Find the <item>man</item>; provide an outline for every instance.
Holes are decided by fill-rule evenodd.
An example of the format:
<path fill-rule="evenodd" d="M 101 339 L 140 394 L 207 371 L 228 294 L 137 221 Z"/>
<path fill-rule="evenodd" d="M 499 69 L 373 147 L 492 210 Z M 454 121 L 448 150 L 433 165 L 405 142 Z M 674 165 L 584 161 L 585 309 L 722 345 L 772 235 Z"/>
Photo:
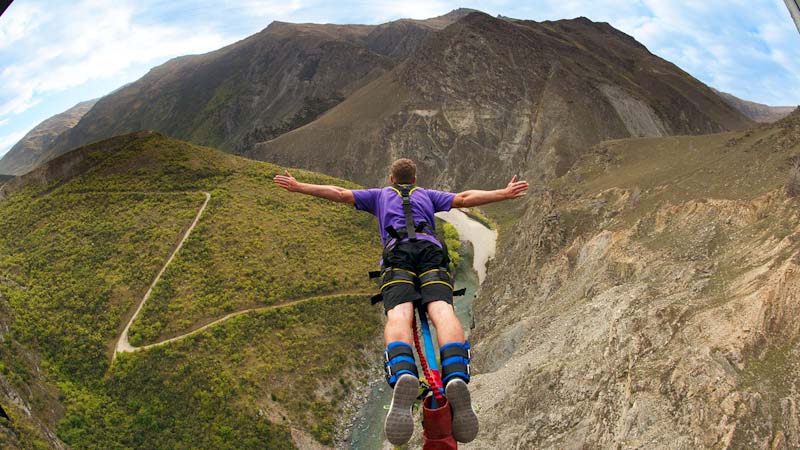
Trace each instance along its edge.
<path fill-rule="evenodd" d="M 409 440 L 413 432 L 412 407 L 418 394 L 419 384 L 416 363 L 412 349 L 412 326 L 415 302 L 425 307 L 436 329 L 440 346 L 442 383 L 453 413 L 452 436 L 460 442 L 471 442 L 478 433 L 478 420 L 472 408 L 468 389 L 470 356 L 469 343 L 465 342 L 463 328 L 453 309 L 453 288 L 447 268 L 449 259 L 435 235 L 434 213 L 455 208 L 476 206 L 524 196 L 529 184 L 514 177 L 505 188 L 492 191 L 470 190 L 456 194 L 414 187 L 416 180 L 416 164 L 408 159 L 399 159 L 392 164 L 389 177 L 392 185 L 381 189 L 349 190 L 340 187 L 300 183 L 286 171 L 273 179 L 284 189 L 343 203 L 354 204 L 356 208 L 377 216 L 384 247 L 382 262 L 382 281 L 381 292 L 387 317 L 384 335 L 387 348 L 385 354 L 387 381 L 394 390 L 392 403 L 384 425 L 387 438 L 392 444 L 401 445 Z"/>

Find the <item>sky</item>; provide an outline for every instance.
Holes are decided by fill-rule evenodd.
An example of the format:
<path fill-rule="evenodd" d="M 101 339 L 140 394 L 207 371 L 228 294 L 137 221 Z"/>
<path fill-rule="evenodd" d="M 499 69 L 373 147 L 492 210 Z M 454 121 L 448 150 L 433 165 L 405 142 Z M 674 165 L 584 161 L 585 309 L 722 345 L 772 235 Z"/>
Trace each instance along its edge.
<path fill-rule="evenodd" d="M 15 0 L 0 18 L 0 157 L 38 123 L 81 102 L 102 96 L 146 74 L 148 70 L 176 56 L 209 52 L 258 32 L 274 20 L 293 22 L 378 24 L 401 18 L 422 19 L 441 15 L 459 7 L 475 8 L 490 14 L 530 20 L 555 20 L 584 16 L 595 21 L 607 22 L 637 39 L 652 52 L 672 62 L 706 84 L 748 100 L 779 106 L 800 104 L 800 36 L 782 0 L 568 0 L 488 1 L 406 0 L 402 2 L 385 0 L 351 1 L 291 0 L 78 0 L 63 2 L 40 0 Z"/>

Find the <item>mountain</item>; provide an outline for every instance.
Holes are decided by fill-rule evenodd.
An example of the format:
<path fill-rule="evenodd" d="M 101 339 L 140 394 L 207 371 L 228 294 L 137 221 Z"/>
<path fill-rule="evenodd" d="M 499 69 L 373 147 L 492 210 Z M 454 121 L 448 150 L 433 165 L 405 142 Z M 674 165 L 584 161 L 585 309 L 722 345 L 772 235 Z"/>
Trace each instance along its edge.
<path fill-rule="evenodd" d="M 153 129 L 177 138 L 234 152 L 242 152 L 257 142 L 267 140 L 311 121 L 365 84 L 389 70 L 414 50 L 425 37 L 467 14 L 470 10 L 457 10 L 446 15 L 426 20 L 404 19 L 376 26 L 354 25 L 272 23 L 260 33 L 208 54 L 179 57 L 153 69 L 142 78 L 100 99 L 95 107 L 72 129 L 54 142 L 48 154 L 56 156 L 78 146 L 117 135 L 145 129 Z"/>
<path fill-rule="evenodd" d="M 59 439 L 72 448 L 307 448 L 310 443 L 333 445 L 337 421 L 346 420 L 350 398 L 371 374 L 363 369 L 378 365 L 381 312 L 367 302 L 375 287 L 365 276 L 375 265 L 381 249 L 374 219 L 349 207 L 282 191 L 272 180 L 280 167 L 173 140 L 155 132 L 141 132 L 104 140 L 69 152 L 0 187 L 0 379 L 2 407 L 11 415 L 17 441 L 3 441 L 4 426 L 0 418 L 0 440 L 5 448 L 54 446 Z M 131 346 L 156 345 L 130 353 L 114 353 L 115 344 L 132 316 Z M 355 186 L 346 182 L 299 170 L 294 175 L 311 182 Z M 134 313 L 161 268 L 164 272 L 140 312 Z M 183 235 L 189 238 L 170 259 Z"/>
<path fill-rule="evenodd" d="M 476 327 L 472 336 L 476 366 L 473 396 L 483 421 L 477 448 L 582 448 L 588 441 L 599 447 L 668 448 L 797 448 L 800 443 L 798 416 L 800 377 L 800 307 L 800 233 L 797 197 L 787 197 L 787 185 L 800 186 L 800 175 L 791 167 L 800 164 L 800 109 L 775 124 L 748 131 L 699 136 L 663 137 L 614 140 L 599 144 L 581 157 L 566 175 L 540 190 L 501 231 L 501 246 L 474 310 Z M 509 218 L 508 205 L 487 211 Z"/>
<path fill-rule="evenodd" d="M 563 175 L 581 154 L 604 139 L 708 133 L 747 128 L 754 123 L 725 102 L 709 88 L 670 63 L 650 53 L 644 46 L 607 24 L 592 22 L 584 18 L 543 23 L 495 18 L 475 11 L 425 40 L 407 60 L 359 90 L 314 122 L 256 146 L 247 156 L 293 166 L 306 167 L 366 184 L 383 183 L 385 168 L 393 158 L 403 155 L 417 159 L 426 182 L 449 188 L 493 186 L 506 180 L 509 174 L 522 173 L 534 177 Z"/>
<path fill-rule="evenodd" d="M 49 150 L 55 139 L 62 133 L 72 128 L 93 107 L 97 99 L 79 103 L 61 114 L 56 115 L 42 122 L 31 130 L 0 159 L 0 174 L 20 175 L 28 172 L 38 165 L 52 158 Z"/>
<path fill-rule="evenodd" d="M 0 184 L 2 184 L 14 178 L 14 176 L 12 175 L 0 175 Z"/>
<path fill-rule="evenodd" d="M 734 96 L 731 94 L 714 90 L 719 95 L 728 103 L 756 122 L 765 123 L 773 123 L 789 115 L 796 108 L 791 106 L 770 106 L 754 102 L 743 100 Z"/>

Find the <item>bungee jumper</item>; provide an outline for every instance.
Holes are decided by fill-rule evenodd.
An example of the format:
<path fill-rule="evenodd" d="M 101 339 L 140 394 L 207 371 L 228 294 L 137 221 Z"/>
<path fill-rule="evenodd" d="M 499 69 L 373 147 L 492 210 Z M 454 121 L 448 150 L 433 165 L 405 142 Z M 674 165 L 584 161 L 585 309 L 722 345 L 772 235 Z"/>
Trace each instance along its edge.
<path fill-rule="evenodd" d="M 462 325 L 455 314 L 453 303 L 453 285 L 446 248 L 436 236 L 434 213 L 454 208 L 478 206 L 524 196 L 529 184 L 514 176 L 505 188 L 491 191 L 474 190 L 452 193 L 416 187 L 416 166 L 413 160 L 402 158 L 391 164 L 389 176 L 391 185 L 382 188 L 351 190 L 335 186 L 300 183 L 287 171 L 273 179 L 277 184 L 288 191 L 301 193 L 337 202 L 350 204 L 377 217 L 384 248 L 381 261 L 381 271 L 370 274 L 381 279 L 380 295 L 373 297 L 373 303 L 383 302 L 386 315 L 384 363 L 387 382 L 393 389 L 393 397 L 385 422 L 385 436 L 394 446 L 406 443 L 413 434 L 414 424 L 412 409 L 419 393 L 420 380 L 412 345 L 415 341 L 415 306 L 418 310 L 428 355 L 426 359 L 417 339 L 416 343 L 425 373 L 433 394 L 424 400 L 425 415 L 424 426 L 426 439 L 447 441 L 451 431 L 456 441 L 464 443 L 474 440 L 478 432 L 478 419 L 472 407 L 468 384 L 470 380 L 470 345 L 465 339 Z M 439 372 L 427 321 L 428 316 L 436 327 L 441 365 Z"/>

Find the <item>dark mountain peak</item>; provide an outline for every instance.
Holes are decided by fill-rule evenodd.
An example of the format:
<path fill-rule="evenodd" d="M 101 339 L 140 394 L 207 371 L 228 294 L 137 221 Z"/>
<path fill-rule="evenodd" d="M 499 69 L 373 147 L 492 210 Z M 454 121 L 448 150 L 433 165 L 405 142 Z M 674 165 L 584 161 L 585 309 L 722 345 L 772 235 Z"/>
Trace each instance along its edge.
<path fill-rule="evenodd" d="M 294 23 L 278 21 L 273 21 L 263 32 L 264 34 L 277 37 L 292 37 L 301 34 L 318 36 L 328 39 L 341 39 L 351 41 L 357 40 L 362 38 L 375 28 L 375 26 L 367 25 L 343 24 Z"/>
<path fill-rule="evenodd" d="M 375 26 L 363 40 L 367 45 L 369 49 L 379 54 L 397 59 L 404 59 L 414 52 L 428 36 L 449 26 L 476 10 L 461 8 L 444 15 L 422 20 L 412 19 L 401 19 Z"/>
<path fill-rule="evenodd" d="M 458 21 L 459 22 L 472 25 L 477 24 L 487 23 L 502 22 L 506 22 L 499 18 L 494 17 L 488 14 L 481 11 L 473 10 L 462 16 Z"/>
<path fill-rule="evenodd" d="M 618 41 L 632 46 L 646 50 L 645 46 L 639 42 L 633 37 L 623 32 L 616 28 L 608 22 L 597 22 L 583 16 L 575 18 L 541 22 L 542 25 L 554 28 L 560 32 L 565 32 L 573 34 L 587 34 L 596 38 L 604 35 L 620 40 Z"/>
<path fill-rule="evenodd" d="M 470 14 L 474 13 L 478 13 L 485 14 L 480 11 L 475 9 L 467 8 L 458 8 L 453 10 L 446 14 L 439 16 L 427 19 L 423 21 L 433 26 L 438 25 L 444 25 L 440 27 L 442 28 L 455 22 L 465 17 Z"/>

